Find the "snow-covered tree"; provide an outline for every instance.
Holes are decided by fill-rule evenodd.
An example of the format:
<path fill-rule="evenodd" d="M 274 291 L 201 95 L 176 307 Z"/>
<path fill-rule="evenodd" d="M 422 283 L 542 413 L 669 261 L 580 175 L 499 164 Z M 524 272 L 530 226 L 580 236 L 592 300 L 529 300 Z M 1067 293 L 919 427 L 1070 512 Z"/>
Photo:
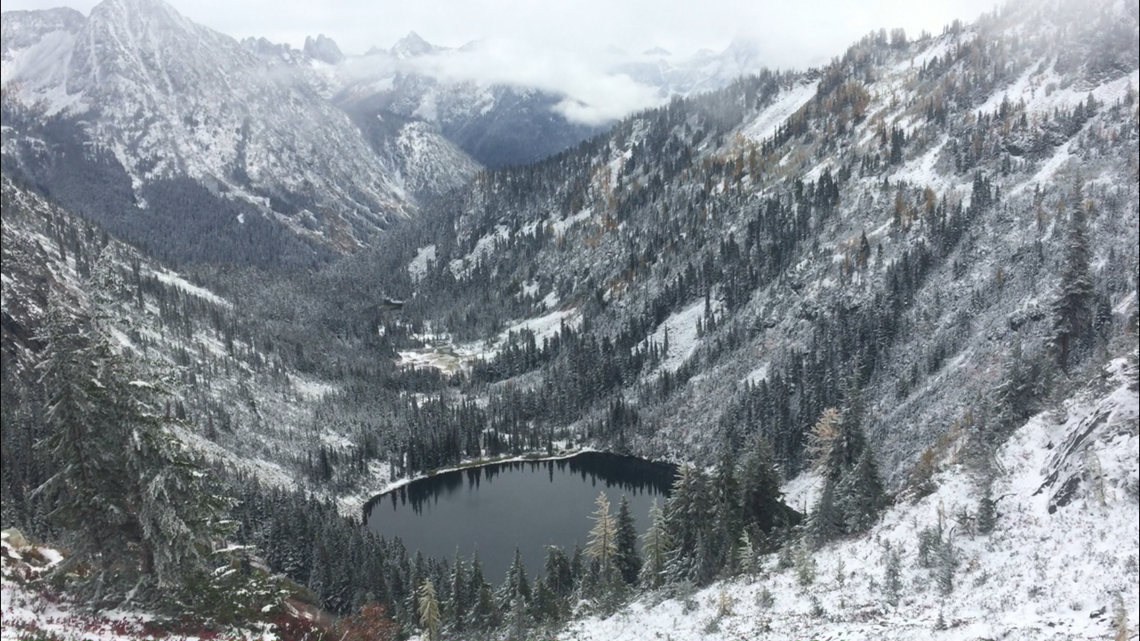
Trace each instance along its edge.
<path fill-rule="evenodd" d="M 771 445 L 763 435 L 757 434 L 752 446 L 744 457 L 738 472 L 743 516 L 746 526 L 754 526 L 766 532 L 777 524 L 777 516 L 783 512 L 781 485 L 779 474 L 776 468 Z"/>
<path fill-rule="evenodd" d="M 516 599 L 520 599 L 525 602 L 529 602 L 531 595 L 531 591 L 529 582 L 519 549 L 516 547 L 514 556 L 503 583 L 499 590 L 497 597 L 500 608 L 503 612 L 509 612 Z"/>
<path fill-rule="evenodd" d="M 689 465 L 684 465 L 681 469 L 674 484 L 671 496 L 665 507 L 665 528 L 670 547 L 666 564 L 669 580 L 676 583 L 687 582 L 697 585 L 704 585 L 717 571 L 712 565 L 713 559 L 710 553 L 712 524 L 712 502 L 705 474 Z"/>
<path fill-rule="evenodd" d="M 417 592 L 419 620 L 420 627 L 426 631 L 430 641 L 436 641 L 439 637 L 439 632 L 441 624 L 441 616 L 435 590 L 430 580 L 424 579 Z"/>
<path fill-rule="evenodd" d="M 118 530 L 128 521 L 127 483 L 122 472 L 119 446 L 111 443 L 125 441 L 118 415 L 127 413 L 123 400 L 105 386 L 106 370 L 113 366 L 115 357 L 106 341 L 93 341 L 80 329 L 78 320 L 69 318 L 57 307 L 53 306 L 48 321 L 46 341 L 47 353 L 42 365 L 41 382 L 48 392 L 45 419 L 50 435 L 38 445 L 47 452 L 57 471 L 34 492 L 44 496 L 51 506 L 48 517 L 54 524 L 72 533 L 71 554 L 56 570 L 61 575 L 81 563 L 90 563 L 95 570 L 90 583 L 94 590 L 92 596 L 100 598 L 105 575 L 126 553 Z"/>
<path fill-rule="evenodd" d="M 666 564 L 670 548 L 670 544 L 666 527 L 664 514 L 655 498 L 649 510 L 648 518 L 650 525 L 642 537 L 642 556 L 644 563 L 640 575 L 642 584 L 652 588 L 660 587 L 665 580 Z"/>
<path fill-rule="evenodd" d="M 450 578 L 450 594 L 446 605 L 447 621 L 450 627 L 456 631 L 462 631 L 465 626 L 465 621 L 469 605 L 469 595 L 467 577 L 465 570 L 465 564 L 460 557 L 457 548 Z"/>
<path fill-rule="evenodd" d="M 842 412 L 833 408 L 824 411 L 809 435 L 809 449 L 814 467 L 822 477 L 824 485 L 809 521 L 808 527 L 812 544 L 819 545 L 843 533 L 867 530 L 874 522 L 885 504 L 885 494 L 871 450 L 864 436 L 861 423 L 863 412 L 862 395 L 857 385 L 857 373 L 848 381 Z"/>
<path fill-rule="evenodd" d="M 544 567 L 545 579 L 549 588 L 560 598 L 567 598 L 574 588 L 574 579 L 570 559 L 560 547 L 553 545 L 549 547 Z"/>
<path fill-rule="evenodd" d="M 736 548 L 744 528 L 744 524 L 741 509 L 741 493 L 737 479 L 735 458 L 730 447 L 725 446 L 712 483 L 713 507 L 713 528 L 711 533 L 710 548 L 714 572 L 726 570 L 731 574 L 738 573 Z"/>
<path fill-rule="evenodd" d="M 836 494 L 836 484 L 829 479 L 824 479 L 824 485 L 808 520 L 807 531 L 811 544 L 818 547 L 840 535 L 844 532 L 844 517 L 837 503 Z"/>
<path fill-rule="evenodd" d="M 498 612 L 491 587 L 485 580 L 481 562 L 476 551 L 472 560 L 468 593 L 471 604 L 469 619 L 470 627 L 480 631 L 487 631 L 498 625 Z"/>
<path fill-rule="evenodd" d="M 865 447 L 855 467 L 846 474 L 836 489 L 837 496 L 844 521 L 844 529 L 849 532 L 862 532 L 867 530 L 874 524 L 885 504 L 885 491 L 879 476 L 877 467 L 869 447 Z"/>
<path fill-rule="evenodd" d="M 51 431 L 42 444 L 58 471 L 36 490 L 52 502 L 50 517 L 74 538 L 71 557 L 57 569 L 61 574 L 82 561 L 98 568 L 85 583 L 92 587 L 90 595 L 96 602 L 113 595 L 112 580 L 136 582 L 129 591 L 134 598 L 170 598 L 195 573 L 207 571 L 205 554 L 224 532 L 223 517 L 229 504 L 171 431 L 179 426 L 163 409 L 168 396 L 160 381 L 147 380 L 154 374 L 138 367 L 118 354 L 92 321 L 71 318 L 57 308 L 48 329 L 49 350 L 41 379 L 48 392 L 47 422 Z"/>
<path fill-rule="evenodd" d="M 635 518 L 632 514 L 627 497 L 623 495 L 620 503 L 616 520 L 614 536 L 615 544 L 613 564 L 627 585 L 632 585 L 636 583 L 642 566 L 642 561 L 637 549 L 638 534 L 636 528 Z"/>
<path fill-rule="evenodd" d="M 1053 340 L 1059 365 L 1063 371 L 1068 369 L 1073 351 L 1079 348 L 1092 331 L 1093 309 L 1095 287 L 1090 269 L 1090 250 L 1085 209 L 1079 185 L 1076 189 L 1064 245 L 1059 292 L 1053 304 Z"/>

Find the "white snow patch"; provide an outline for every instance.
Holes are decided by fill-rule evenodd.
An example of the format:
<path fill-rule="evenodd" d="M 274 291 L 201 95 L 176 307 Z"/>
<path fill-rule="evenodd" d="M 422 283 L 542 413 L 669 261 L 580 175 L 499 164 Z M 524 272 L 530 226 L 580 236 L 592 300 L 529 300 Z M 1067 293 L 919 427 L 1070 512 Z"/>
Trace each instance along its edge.
<path fill-rule="evenodd" d="M 770 362 L 765 362 L 745 376 L 741 381 L 754 385 L 767 380 L 769 377 Z"/>
<path fill-rule="evenodd" d="M 700 345 L 697 329 L 697 322 L 704 316 L 705 304 L 703 299 L 686 308 L 669 316 L 648 339 L 664 349 L 667 336 L 668 350 L 663 356 L 660 367 L 673 373 L 691 358 Z M 720 306 L 719 301 L 711 301 L 712 310 L 716 312 Z"/>
<path fill-rule="evenodd" d="M 432 244 L 418 249 L 416 255 L 408 265 L 408 272 L 413 281 L 419 281 L 426 275 L 429 263 L 436 261 L 436 245 Z"/>
<path fill-rule="evenodd" d="M 556 237 L 562 235 L 569 229 L 578 223 L 583 222 L 591 218 L 593 214 L 593 208 L 586 208 L 570 216 L 560 219 L 551 218 L 548 221 L 552 228 Z"/>
<path fill-rule="evenodd" d="M 173 272 L 155 270 L 151 272 L 154 277 L 165 284 L 176 287 L 186 293 L 203 299 L 216 305 L 227 308 L 232 308 L 232 304 L 228 301 L 214 293 L 206 289 L 193 284 L 183 278 L 179 275 Z"/>
<path fill-rule="evenodd" d="M 770 105 L 760 112 L 754 120 L 744 128 L 744 136 L 756 142 L 761 142 L 773 136 L 778 128 L 782 124 L 793 114 L 815 96 L 818 86 L 818 80 L 810 83 L 797 85 L 790 90 L 785 92 Z"/>

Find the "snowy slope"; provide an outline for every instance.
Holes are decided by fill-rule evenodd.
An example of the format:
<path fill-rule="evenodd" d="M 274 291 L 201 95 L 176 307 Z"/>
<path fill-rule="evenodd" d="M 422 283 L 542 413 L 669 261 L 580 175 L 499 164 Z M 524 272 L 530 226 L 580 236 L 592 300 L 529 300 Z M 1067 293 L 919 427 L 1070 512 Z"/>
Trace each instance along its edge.
<path fill-rule="evenodd" d="M 512 282 L 536 292 L 501 321 L 542 315 L 536 300 L 554 283 L 560 300 L 603 300 L 585 313 L 594 340 L 615 339 L 634 326 L 636 345 L 661 344 L 669 327 L 671 362 L 651 377 L 691 364 L 666 399 L 647 391 L 644 376 L 623 383 L 651 437 L 635 436 L 634 452 L 704 462 L 733 430 L 774 430 L 768 417 L 745 411 L 761 378 L 786 392 L 780 434 L 794 459 L 799 436 L 825 408 L 811 406 L 837 389 L 832 381 L 843 379 L 854 358 L 877 360 L 866 386 L 869 434 L 889 484 L 902 483 L 918 455 L 1001 381 L 1017 343 L 1029 354 L 1046 354 L 1069 217 L 1077 189 L 1089 215 L 1091 267 L 1108 342 L 1129 323 L 1135 286 L 1136 170 L 1138 59 L 1130 47 L 1138 32 L 1135 12 L 1118 2 L 1065 2 L 1014 2 L 970 25 L 955 24 L 938 35 L 893 44 L 883 31 L 870 35 L 823 69 L 759 76 L 724 91 L 633 115 L 602 137 L 556 160 L 522 170 L 490 172 L 468 190 L 463 206 L 447 208 L 455 228 L 417 239 L 417 246 L 435 246 L 435 271 L 447 270 L 471 292 L 509 292 Z M 715 330 L 696 340 L 695 323 L 707 290 L 726 304 Z M 766 268 L 773 271 L 729 299 L 723 289 Z M 440 311 L 475 302 L 462 294 L 437 296 Z M 820 197 L 825 175 L 835 192 L 831 204 Z M 690 267 L 701 286 L 677 284 Z M 862 338 L 890 332 L 875 344 Z M 865 235 L 868 255 L 857 257 Z M 777 232 L 796 228 L 795 238 Z"/>
<path fill-rule="evenodd" d="M 180 380 L 179 402 L 194 426 L 177 435 L 192 449 L 219 466 L 255 477 L 269 486 L 294 488 L 299 476 L 292 466 L 318 439 L 335 437 L 327 430 L 312 434 L 306 429 L 315 400 L 336 388 L 324 382 L 281 368 L 274 355 L 257 350 L 252 334 L 239 329 L 251 322 L 235 310 L 232 302 L 189 280 L 113 237 L 104 241 L 90 226 L 39 196 L 17 187 L 6 175 L 2 179 L 4 256 L 0 307 L 5 321 L 0 337 L 6 374 L 34 377 L 46 319 L 53 306 L 98 319 L 121 353 L 142 363 L 159 379 Z"/>
<path fill-rule="evenodd" d="M 183 627 L 194 631 L 167 633 L 159 623 L 168 624 L 152 613 L 126 605 L 110 611 L 93 612 L 83 604 L 75 601 L 43 582 L 44 575 L 61 563 L 64 557 L 58 549 L 28 542 L 18 530 L 3 530 L 0 541 L 0 641 L 20 641 L 48 639 L 65 639 L 69 641 L 135 641 L 159 638 L 175 641 L 197 641 L 203 638 L 222 638 L 234 641 L 275 641 L 280 638 L 268 623 L 257 623 L 220 630 L 205 630 L 199 623 L 187 622 Z M 270 611 L 282 609 L 294 616 L 300 615 L 286 604 L 283 608 L 269 607 Z"/>
<path fill-rule="evenodd" d="M 936 477 L 939 489 L 917 503 L 894 506 L 870 532 L 855 539 L 832 543 L 815 553 L 816 578 L 809 586 L 799 585 L 795 568 L 779 570 L 776 557 L 767 557 L 758 575 L 718 583 L 693 594 L 689 600 L 648 595 L 608 619 L 591 618 L 572 624 L 560 639 L 579 641 L 640 641 L 657 638 L 678 641 L 820 639 L 934 640 L 999 639 L 1034 641 L 1112 638 L 1114 617 L 1123 612 L 1135 636 L 1140 592 L 1137 559 L 1140 542 L 1136 488 L 1138 469 L 1138 393 L 1120 373 L 1123 361 L 1115 361 L 1106 379 L 1068 401 L 1058 412 L 1038 415 L 1016 432 L 997 457 L 1005 472 L 994 486 L 1000 516 L 991 535 L 975 534 L 972 520 L 958 520 L 961 514 L 977 516 L 977 487 L 963 466 L 952 464 Z M 959 556 L 951 593 L 943 595 L 931 569 L 919 565 L 918 533 L 937 526 L 940 518 Z M 886 602 L 884 555 L 889 548 L 901 552 L 902 597 L 896 607 Z M 1078 481 L 1069 504 L 1050 510 L 1054 494 L 1047 480 L 1056 469 L 1070 470 Z M 722 594 L 729 604 L 728 612 L 721 612 Z M 947 629 L 937 629 L 940 616 Z"/>
<path fill-rule="evenodd" d="M 141 189 L 147 184 L 186 176 L 208 187 L 214 194 L 251 203 L 295 232 L 338 251 L 351 251 L 389 223 L 416 213 L 416 192 L 434 176 L 445 176 L 449 186 L 459 185 L 475 172 L 477 165 L 431 130 L 397 131 L 388 154 L 375 153 L 354 122 L 313 87 L 309 77 L 292 65 L 258 56 L 231 38 L 191 22 L 161 0 L 106 0 L 95 7 L 87 18 L 67 11 L 4 13 L 3 81 L 6 100 L 16 100 L 47 116 L 59 113 L 78 122 L 95 148 L 109 151 L 128 176 L 139 207 L 147 207 Z M 5 130 L 5 157 L 33 174 L 43 161 L 33 153 L 14 153 L 14 140 L 22 132 Z"/>

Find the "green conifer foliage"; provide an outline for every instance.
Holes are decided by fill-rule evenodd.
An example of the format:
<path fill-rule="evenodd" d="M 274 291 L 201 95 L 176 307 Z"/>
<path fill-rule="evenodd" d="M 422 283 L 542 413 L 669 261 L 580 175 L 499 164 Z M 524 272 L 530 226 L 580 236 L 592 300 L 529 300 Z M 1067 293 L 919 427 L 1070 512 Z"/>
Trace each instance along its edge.
<path fill-rule="evenodd" d="M 627 585 L 632 585 L 636 583 L 642 566 L 642 561 L 637 549 L 638 536 L 635 518 L 632 514 L 628 499 L 623 495 L 620 503 L 616 520 L 614 562 L 616 568 Z"/>

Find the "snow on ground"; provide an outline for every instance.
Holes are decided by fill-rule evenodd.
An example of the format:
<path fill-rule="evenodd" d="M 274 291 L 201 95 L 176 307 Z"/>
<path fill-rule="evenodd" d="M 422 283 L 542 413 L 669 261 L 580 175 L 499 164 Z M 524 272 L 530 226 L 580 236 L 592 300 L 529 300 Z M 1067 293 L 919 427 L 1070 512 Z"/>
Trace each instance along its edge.
<path fill-rule="evenodd" d="M 766 362 L 761 365 L 752 371 L 742 379 L 742 382 L 746 382 L 750 384 L 755 385 L 763 381 L 768 380 L 769 376 L 770 362 Z"/>
<path fill-rule="evenodd" d="M 949 183 L 954 179 L 934 170 L 943 149 L 948 141 L 948 137 L 944 135 L 942 140 L 926 152 L 920 160 L 908 162 L 903 170 L 897 172 L 891 177 L 895 183 L 904 181 L 921 186 L 931 186 L 932 188 L 944 190 L 949 187 L 956 186 Z"/>
<path fill-rule="evenodd" d="M 96 614 L 56 593 L 47 585 L 33 583 L 64 559 L 56 549 L 29 544 L 16 538 L 13 532 L 5 530 L 0 543 L 0 641 L 31 641 L 50 638 L 72 641 L 136 641 L 156 638 L 146 624 L 155 620 L 154 616 L 145 612 L 121 609 Z M 274 633 L 248 630 L 228 630 L 218 637 L 234 641 L 272 641 L 277 638 Z M 201 637 L 173 634 L 160 636 L 167 641 L 196 641 Z"/>
<path fill-rule="evenodd" d="M 664 348 L 667 336 L 668 350 L 663 356 L 660 367 L 673 373 L 693 356 L 700 344 L 697 329 L 697 322 L 704 316 L 705 304 L 703 299 L 688 307 L 669 316 L 656 330 L 648 340 Z M 712 306 L 714 313 L 719 307 L 719 303 L 714 301 Z"/>
<path fill-rule="evenodd" d="M 541 347 L 544 341 L 557 335 L 564 323 L 571 328 L 577 328 L 581 322 L 581 313 L 576 309 L 554 311 L 543 316 L 516 322 L 491 339 L 474 343 L 456 344 L 446 335 L 425 336 L 423 348 L 400 351 L 398 365 L 417 368 L 424 367 L 434 368 L 446 373 L 453 373 L 469 366 L 477 360 L 494 358 L 507 343 L 511 334 L 519 334 L 526 329 L 534 333 L 537 346 Z"/>
<path fill-rule="evenodd" d="M 554 309 L 558 305 L 559 301 L 557 294 L 553 291 L 550 291 L 544 298 L 542 302 L 546 309 Z"/>
<path fill-rule="evenodd" d="M 204 288 L 192 284 L 174 272 L 154 270 L 150 273 L 161 282 L 168 285 L 176 287 L 186 293 L 203 299 L 213 304 L 227 308 L 232 308 L 232 304 L 228 301 L 214 293 Z"/>
<path fill-rule="evenodd" d="M 591 218 L 593 214 L 593 208 L 586 208 L 570 216 L 563 218 L 550 218 L 547 222 L 553 230 L 555 237 L 560 236 L 573 226 Z"/>
<path fill-rule="evenodd" d="M 810 83 L 801 84 L 785 92 L 770 105 L 761 111 L 753 121 L 744 130 L 744 135 L 757 143 L 762 142 L 774 135 L 778 127 L 782 124 L 794 113 L 815 96 L 818 85 L 818 80 Z"/>
<path fill-rule="evenodd" d="M 510 236 L 510 229 L 504 225 L 497 225 L 494 231 L 480 238 L 470 253 L 464 257 L 452 260 L 449 265 L 454 276 L 459 279 L 464 278 L 470 271 L 477 264 L 485 257 L 494 252 L 499 241 L 507 240 Z"/>
<path fill-rule="evenodd" d="M 418 249 L 417 254 L 409 264 L 408 267 L 409 274 L 413 281 L 418 281 L 423 278 L 427 271 L 429 262 L 436 261 L 436 245 L 432 244 Z"/>
<path fill-rule="evenodd" d="M 646 596 L 607 620 L 594 617 L 571 624 L 558 641 L 751 641 L 800 639 L 949 640 L 1072 641 L 1111 638 L 1118 597 L 1131 627 L 1126 638 L 1137 639 L 1140 537 L 1137 500 L 1126 487 L 1138 477 L 1137 394 L 1115 374 L 1105 390 L 1065 404 L 1062 411 L 1038 415 L 1012 436 L 997 457 L 1004 472 L 993 486 L 1000 516 L 992 535 L 975 534 L 969 521 L 957 521 L 963 510 L 976 513 L 978 498 L 975 482 L 958 464 L 936 475 L 938 490 L 916 503 L 893 506 L 869 534 L 831 544 L 815 553 L 816 577 L 808 587 L 799 586 L 795 569 L 778 569 L 775 557 L 767 557 L 759 575 L 726 581 L 694 593 L 689 601 Z M 951 594 L 943 596 L 931 570 L 918 564 L 918 532 L 941 521 L 959 554 Z M 890 547 L 901 552 L 902 596 L 897 606 L 889 605 L 884 595 L 885 551 Z M 1075 474 L 1078 489 L 1071 503 L 1049 510 L 1067 474 Z M 797 504 L 810 498 L 811 478 L 799 478 L 785 486 L 788 499 Z M 1051 488 L 1042 486 L 1055 470 L 1061 475 Z M 1119 374 L 1120 360 L 1109 370 Z"/>
<path fill-rule="evenodd" d="M 809 470 L 786 482 L 782 489 L 784 495 L 783 499 L 786 504 L 802 514 L 807 514 L 815 502 L 821 479 L 817 473 Z"/>
<path fill-rule="evenodd" d="M 303 399 L 312 401 L 318 400 L 331 393 L 337 391 L 338 387 L 331 384 L 309 379 L 296 375 L 290 375 L 289 377 L 295 391 Z"/>
<path fill-rule="evenodd" d="M 514 324 L 499 334 L 499 341 L 504 341 L 513 333 L 520 333 L 527 329 L 534 333 L 536 344 L 541 347 L 544 341 L 557 335 L 561 330 L 563 322 L 572 328 L 577 328 L 581 321 L 580 313 L 576 309 L 558 310 L 544 316 L 526 320 Z"/>

